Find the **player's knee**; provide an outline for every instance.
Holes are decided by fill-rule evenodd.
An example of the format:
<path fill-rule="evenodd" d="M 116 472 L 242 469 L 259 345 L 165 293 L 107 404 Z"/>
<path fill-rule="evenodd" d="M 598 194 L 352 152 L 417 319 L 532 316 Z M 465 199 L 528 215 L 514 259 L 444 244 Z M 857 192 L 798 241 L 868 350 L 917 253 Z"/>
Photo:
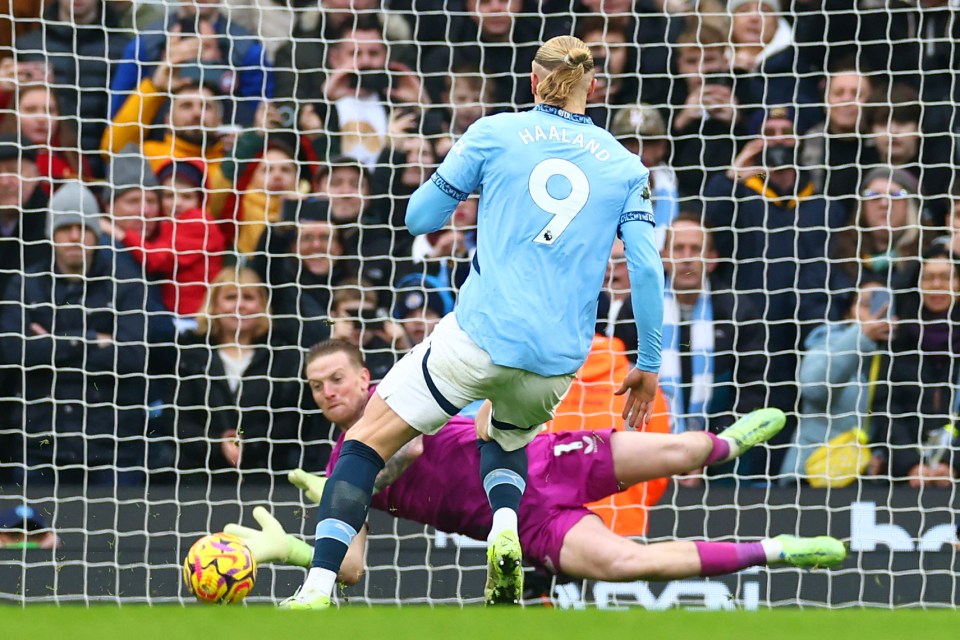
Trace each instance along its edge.
<path fill-rule="evenodd" d="M 699 437 L 700 433 L 686 433 L 671 438 L 662 454 L 675 472 L 680 473 L 696 469 L 701 465 L 704 458 L 709 452 Z"/>

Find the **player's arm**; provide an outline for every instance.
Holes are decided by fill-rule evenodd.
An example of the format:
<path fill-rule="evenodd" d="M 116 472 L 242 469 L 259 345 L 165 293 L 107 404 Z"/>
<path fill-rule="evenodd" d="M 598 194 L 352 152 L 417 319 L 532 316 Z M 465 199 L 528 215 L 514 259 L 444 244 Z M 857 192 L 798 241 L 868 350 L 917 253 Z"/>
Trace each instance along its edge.
<path fill-rule="evenodd" d="M 630 428 L 638 428 L 648 423 L 652 416 L 661 358 L 663 307 L 664 273 L 654 234 L 654 220 L 648 185 L 648 174 L 644 168 L 644 177 L 635 184 L 620 219 L 618 233 L 624 242 L 631 287 L 631 300 L 638 332 L 638 354 L 636 368 L 630 372 L 618 391 L 617 395 L 629 392 L 622 416 Z"/>
<path fill-rule="evenodd" d="M 655 236 L 653 206 L 650 198 L 649 173 L 638 161 L 638 169 L 642 174 L 632 187 L 620 216 L 618 234 L 623 241 L 631 286 L 631 300 L 638 332 L 638 347 L 637 368 L 646 372 L 658 373 L 661 364 L 664 282 L 664 271 Z"/>
<path fill-rule="evenodd" d="M 638 342 L 637 369 L 655 373 L 659 371 L 661 360 L 664 283 L 664 273 L 661 258 L 657 250 L 653 222 L 627 212 L 621 219 L 620 235 L 624 243 L 631 287 L 631 301 L 637 327 Z"/>
<path fill-rule="evenodd" d="M 482 168 L 487 144 L 486 124 L 482 119 L 470 127 L 451 149 L 444 160 L 429 180 L 420 186 L 411 197 L 407 209 L 405 222 L 409 232 L 414 235 L 419 235 L 434 232 L 445 226 L 459 203 L 464 200 L 480 185 Z"/>
<path fill-rule="evenodd" d="M 346 554 L 340 568 L 338 575 L 338 581 L 345 585 L 350 586 L 358 583 L 363 575 L 365 567 L 365 556 L 368 526 L 364 524 L 349 546 Z"/>
<path fill-rule="evenodd" d="M 260 530 L 243 526 L 237 523 L 228 524 L 223 532 L 235 536 L 245 542 L 257 564 L 277 563 L 311 569 L 314 549 L 310 544 L 286 532 L 282 526 L 270 512 L 261 505 L 253 510 L 253 516 L 260 526 Z M 347 585 L 356 584 L 363 575 L 365 563 L 365 553 L 367 537 L 367 528 L 365 524 L 352 541 L 338 575 L 338 580 Z"/>
<path fill-rule="evenodd" d="M 423 454 L 423 445 L 422 436 L 417 436 L 398 450 L 386 463 L 375 479 L 373 493 L 377 494 L 398 479 L 409 467 L 415 461 Z"/>

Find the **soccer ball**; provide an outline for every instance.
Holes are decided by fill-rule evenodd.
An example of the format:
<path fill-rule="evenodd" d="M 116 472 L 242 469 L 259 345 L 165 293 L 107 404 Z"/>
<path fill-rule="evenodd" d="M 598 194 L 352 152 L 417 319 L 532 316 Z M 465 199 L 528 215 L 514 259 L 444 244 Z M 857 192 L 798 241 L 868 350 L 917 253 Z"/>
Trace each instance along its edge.
<path fill-rule="evenodd" d="M 215 604 L 239 603 L 253 588 L 256 575 L 256 563 L 247 545 L 237 537 L 223 533 L 217 533 L 200 538 L 190 549 L 184 562 L 183 577 L 188 590 L 201 602 Z"/>

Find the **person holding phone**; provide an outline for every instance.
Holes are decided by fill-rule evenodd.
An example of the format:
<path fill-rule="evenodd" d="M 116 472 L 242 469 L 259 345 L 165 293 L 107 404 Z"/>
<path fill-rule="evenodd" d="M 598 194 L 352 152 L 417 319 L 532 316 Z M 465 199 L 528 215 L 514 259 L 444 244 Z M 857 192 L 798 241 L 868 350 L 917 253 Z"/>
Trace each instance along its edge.
<path fill-rule="evenodd" d="M 394 365 L 398 359 L 398 354 L 404 353 L 411 348 L 403 328 L 386 318 L 387 314 L 376 307 L 377 296 L 373 293 L 369 283 L 361 281 L 351 283 L 343 283 L 334 294 L 331 315 L 333 322 L 332 337 L 344 340 L 360 348 L 371 374 L 371 381 L 380 381 Z"/>
<path fill-rule="evenodd" d="M 833 235 L 830 255 L 835 261 L 831 268 L 831 289 L 836 292 L 832 300 L 834 309 L 841 312 L 852 303 L 846 293 L 858 279 L 869 278 L 888 286 L 897 286 L 910 272 L 914 261 L 931 239 L 932 230 L 924 231 L 921 224 L 923 214 L 917 181 L 909 171 L 882 165 L 866 173 L 861 183 L 855 208 L 849 213 L 845 224 Z"/>
<path fill-rule="evenodd" d="M 855 303 L 843 321 L 821 325 L 812 331 L 804 343 L 805 353 L 800 362 L 800 384 L 801 414 L 794 438 L 781 467 L 781 485 L 802 481 L 807 460 L 816 450 L 838 435 L 864 425 L 866 416 L 881 409 L 882 402 L 874 398 L 873 406 L 867 406 L 872 395 L 868 386 L 880 384 L 875 380 L 869 380 L 873 356 L 888 345 L 896 324 L 890 290 L 868 279 L 858 286 Z"/>
<path fill-rule="evenodd" d="M 673 82 L 670 99 L 674 114 L 670 126 L 672 146 L 672 163 L 677 173 L 679 196 L 699 198 L 706 183 L 712 176 L 722 172 L 737 152 L 737 140 L 745 137 L 746 132 L 739 114 L 739 104 L 734 92 L 733 79 L 725 35 L 711 23 L 705 23 L 689 28 L 680 35 L 674 57 L 676 74 L 683 82 Z"/>
<path fill-rule="evenodd" d="M 887 447 L 888 473 L 893 479 L 906 481 L 913 489 L 928 486 L 950 488 L 960 473 L 960 439 L 948 435 L 956 420 L 957 383 L 960 379 L 960 280 L 960 267 L 947 246 L 931 246 L 916 262 L 896 295 L 894 304 L 898 320 L 891 344 L 889 376 L 890 392 L 888 401 L 881 407 L 883 418 L 877 426 L 888 424 L 888 429 L 878 431 L 876 440 Z"/>
<path fill-rule="evenodd" d="M 172 59 L 177 60 L 176 76 L 184 75 L 198 82 L 201 68 L 205 82 L 219 84 L 221 92 L 229 94 L 236 103 L 232 119 L 240 125 L 252 124 L 259 103 L 274 96 L 274 76 L 261 42 L 251 33 L 227 17 L 225 8 L 217 0 L 195 0 L 168 11 L 165 19 L 145 27 L 113 60 L 122 60 L 116 68 L 111 85 L 110 116 L 116 118 L 127 100 L 137 93 L 142 81 L 152 75 L 157 65 Z M 224 69 L 236 70 L 228 74 Z"/>

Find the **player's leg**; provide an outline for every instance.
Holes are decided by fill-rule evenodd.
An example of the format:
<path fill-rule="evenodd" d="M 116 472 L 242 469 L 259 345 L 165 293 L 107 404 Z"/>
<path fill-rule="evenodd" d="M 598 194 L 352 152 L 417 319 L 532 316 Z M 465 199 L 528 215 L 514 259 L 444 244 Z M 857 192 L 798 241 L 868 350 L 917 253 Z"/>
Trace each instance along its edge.
<path fill-rule="evenodd" d="M 447 422 L 450 416 L 460 410 L 452 403 L 468 404 L 455 390 L 445 386 L 443 396 L 428 370 L 427 363 L 431 347 L 425 342 L 402 359 L 388 374 L 370 399 L 359 422 L 349 430 L 336 464 L 324 488 L 318 511 L 313 562 L 304 584 L 296 595 L 280 605 L 286 608 L 326 608 L 330 604 L 338 573 L 349 546 L 366 520 L 377 474 L 383 469 L 385 461 L 405 444 L 421 433 L 433 433 Z"/>
<path fill-rule="evenodd" d="M 492 378 L 498 382 L 490 390 L 491 403 L 485 403 L 484 410 L 478 416 L 478 433 L 484 430 L 490 439 L 480 439 L 481 476 L 494 516 L 488 540 L 488 573 L 485 595 L 487 604 L 519 603 L 523 592 L 522 552 L 518 523 L 520 504 L 527 482 L 527 446 L 542 429 L 543 423 L 552 418 L 555 410 L 566 393 L 572 380 L 572 376 L 543 377 L 528 372 L 499 368 L 499 375 Z"/>
<path fill-rule="evenodd" d="M 609 581 L 668 580 L 699 576 L 725 575 L 756 565 L 787 564 L 800 567 L 826 567 L 838 564 L 845 558 L 846 552 L 842 542 L 831 537 L 801 538 L 785 536 L 748 543 L 673 541 L 644 545 L 619 536 L 607 529 L 598 516 L 588 515 L 575 524 L 565 535 L 560 553 L 560 570 L 567 575 L 583 578 Z"/>
<path fill-rule="evenodd" d="M 527 451 L 520 440 L 510 443 L 519 447 L 507 451 L 497 440 L 492 439 L 493 426 L 492 403 L 487 400 L 478 412 L 477 419 L 478 447 L 480 458 L 480 478 L 493 514 L 492 524 L 487 539 L 488 570 L 485 591 L 485 601 L 488 605 L 503 604 L 518 604 L 523 592 L 522 549 L 519 540 L 519 510 L 527 479 Z"/>
<path fill-rule="evenodd" d="M 319 506 L 312 567 L 303 586 L 296 595 L 281 604 L 282 607 L 296 609 L 325 608 L 330 605 L 333 592 L 345 555 L 366 520 L 377 474 L 383 469 L 386 460 L 402 446 L 419 434 L 380 398 L 375 392 L 367 405 L 362 418 L 348 433 L 335 466 L 324 488 Z"/>
<path fill-rule="evenodd" d="M 725 462 L 743 453 L 751 447 L 772 437 L 781 430 L 785 422 L 785 415 L 779 409 L 760 409 L 747 414 L 718 435 L 705 432 L 689 432 L 678 434 L 660 434 L 636 432 L 617 432 L 612 435 L 611 443 L 616 477 L 621 487 L 627 487 L 644 481 L 676 475 L 699 469 L 708 465 Z"/>

